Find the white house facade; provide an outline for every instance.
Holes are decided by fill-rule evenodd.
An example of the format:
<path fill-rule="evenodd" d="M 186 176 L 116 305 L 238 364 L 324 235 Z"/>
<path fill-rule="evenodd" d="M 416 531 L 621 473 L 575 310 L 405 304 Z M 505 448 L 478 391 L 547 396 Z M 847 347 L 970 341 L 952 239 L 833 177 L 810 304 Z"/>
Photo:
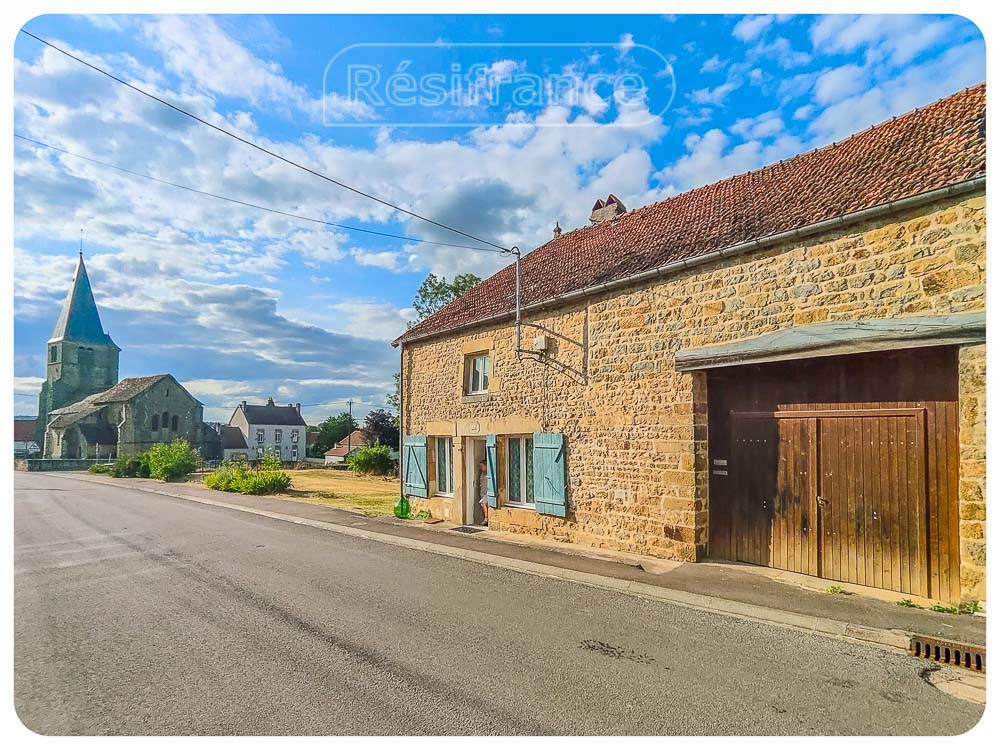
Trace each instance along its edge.
<path fill-rule="evenodd" d="M 229 426 L 238 429 L 242 435 L 246 446 L 245 451 L 251 460 L 270 454 L 278 457 L 284 462 L 296 462 L 305 458 L 306 446 L 306 424 L 301 415 L 301 405 L 297 403 L 284 406 L 276 405 L 270 397 L 265 405 L 253 405 L 243 401 L 235 410 L 229 422 Z"/>

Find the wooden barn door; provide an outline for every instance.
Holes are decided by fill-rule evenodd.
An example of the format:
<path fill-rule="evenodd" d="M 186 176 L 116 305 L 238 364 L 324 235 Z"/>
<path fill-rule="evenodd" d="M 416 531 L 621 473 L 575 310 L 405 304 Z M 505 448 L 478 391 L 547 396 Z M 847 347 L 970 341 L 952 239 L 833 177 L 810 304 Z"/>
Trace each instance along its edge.
<path fill-rule="evenodd" d="M 925 467 L 925 409 L 884 409 L 753 412 L 732 412 L 733 485 L 735 489 L 732 559 L 846 582 L 928 596 L 927 501 Z"/>
<path fill-rule="evenodd" d="M 816 502 L 816 425 L 814 419 L 776 418 L 771 414 L 733 412 L 733 485 L 737 494 L 733 509 L 734 548 L 730 557 L 735 560 L 818 576 L 818 528 Z"/>
<path fill-rule="evenodd" d="M 818 418 L 820 479 L 820 575 L 827 578 L 928 597 L 928 511 L 924 409 L 889 409 L 833 412 Z"/>

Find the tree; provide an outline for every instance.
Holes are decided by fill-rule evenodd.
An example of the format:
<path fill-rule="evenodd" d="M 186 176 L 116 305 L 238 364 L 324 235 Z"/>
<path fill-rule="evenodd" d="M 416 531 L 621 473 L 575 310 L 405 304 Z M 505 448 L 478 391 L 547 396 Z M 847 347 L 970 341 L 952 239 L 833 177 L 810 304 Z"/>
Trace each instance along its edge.
<path fill-rule="evenodd" d="M 358 428 L 358 423 L 346 411 L 338 415 L 329 417 L 318 425 L 318 437 L 310 450 L 313 457 L 321 457 L 328 450 L 354 430 Z"/>
<path fill-rule="evenodd" d="M 394 449 L 399 444 L 399 429 L 392 414 L 384 409 L 377 409 L 369 412 L 366 416 L 363 428 L 366 438 L 371 442 L 376 442 Z"/>
<path fill-rule="evenodd" d="M 428 317 L 478 284 L 482 280 L 472 273 L 456 275 L 451 283 L 444 277 L 438 277 L 431 272 L 421 284 L 414 299 L 413 306 L 418 315 L 418 322 Z"/>

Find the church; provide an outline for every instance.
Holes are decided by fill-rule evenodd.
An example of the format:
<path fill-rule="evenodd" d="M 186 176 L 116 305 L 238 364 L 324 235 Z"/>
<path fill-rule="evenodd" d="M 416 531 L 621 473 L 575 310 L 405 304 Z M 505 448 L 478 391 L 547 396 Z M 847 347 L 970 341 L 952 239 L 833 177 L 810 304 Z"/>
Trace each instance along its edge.
<path fill-rule="evenodd" d="M 221 451 L 219 434 L 203 421 L 203 406 L 169 373 L 118 380 L 120 349 L 103 328 L 81 251 L 71 286 L 48 344 L 46 380 L 40 388 L 36 440 L 45 458 L 68 459 L 106 458 L 140 453 L 155 443 L 185 439 L 207 458 L 215 458 Z"/>

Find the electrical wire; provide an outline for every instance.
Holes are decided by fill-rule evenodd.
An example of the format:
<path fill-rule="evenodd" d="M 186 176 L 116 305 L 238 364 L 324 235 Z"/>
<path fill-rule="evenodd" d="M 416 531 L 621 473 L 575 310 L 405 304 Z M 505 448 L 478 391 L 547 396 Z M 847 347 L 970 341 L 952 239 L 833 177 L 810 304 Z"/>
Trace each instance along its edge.
<path fill-rule="evenodd" d="M 349 191 L 414 218 L 489 246 L 506 253 L 508 248 L 416 213 L 340 181 L 292 160 L 234 133 L 120 78 L 109 72 L 22 28 L 20 32 L 44 45 L 134 91 L 175 111 L 291 166 L 295 167 Z"/>
<path fill-rule="evenodd" d="M 301 215 L 229 197 L 166 180 L 90 157 L 84 156 L 44 142 L 14 133 L 14 137 L 26 142 L 108 168 L 165 185 L 250 208 L 304 221 L 315 223 L 348 231 L 364 233 L 382 237 L 452 248 L 468 249 L 483 252 L 498 252 L 489 248 L 427 240 L 341 224 L 311 217 Z"/>

